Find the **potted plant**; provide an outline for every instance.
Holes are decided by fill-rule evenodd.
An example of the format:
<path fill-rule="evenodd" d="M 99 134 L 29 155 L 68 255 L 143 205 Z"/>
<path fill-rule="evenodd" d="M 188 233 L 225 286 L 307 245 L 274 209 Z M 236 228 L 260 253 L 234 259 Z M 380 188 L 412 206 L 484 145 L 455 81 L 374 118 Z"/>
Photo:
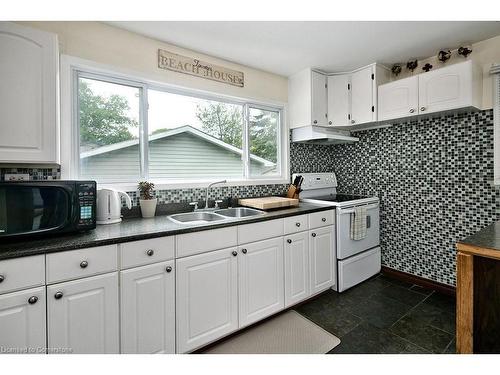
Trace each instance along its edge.
<path fill-rule="evenodd" d="M 143 218 L 150 218 L 155 216 L 155 214 L 157 203 L 157 198 L 154 197 L 154 183 L 146 181 L 140 181 L 138 184 L 138 189 L 140 193 L 140 207 Z"/>

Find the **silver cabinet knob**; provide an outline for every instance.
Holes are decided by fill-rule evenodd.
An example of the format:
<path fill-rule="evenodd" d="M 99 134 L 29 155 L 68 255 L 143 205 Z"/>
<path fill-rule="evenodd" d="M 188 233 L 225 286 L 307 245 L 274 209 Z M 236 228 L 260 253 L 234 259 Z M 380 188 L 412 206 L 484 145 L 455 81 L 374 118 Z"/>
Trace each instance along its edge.
<path fill-rule="evenodd" d="M 301 225 L 300 222 L 297 222 L 295 225 L 298 227 L 302 226 Z"/>
<path fill-rule="evenodd" d="M 172 271 L 172 267 L 171 266 L 167 266 L 166 268 L 166 272 L 169 273 Z"/>
<path fill-rule="evenodd" d="M 233 256 L 237 256 L 237 252 L 236 251 L 232 251 L 232 254 Z"/>
<path fill-rule="evenodd" d="M 153 256 L 154 254 L 154 250 L 152 249 L 150 249 L 146 251 L 146 254 L 149 256 Z"/>
<path fill-rule="evenodd" d="M 33 296 L 29 298 L 28 301 L 29 304 L 34 304 L 38 301 L 38 297 L 37 296 Z"/>
<path fill-rule="evenodd" d="M 0 283 L 2 283 L 5 279 L 6 278 L 2 275 L 0 275 Z"/>
<path fill-rule="evenodd" d="M 63 297 L 63 293 L 60 291 L 59 291 L 55 293 L 54 298 L 57 299 L 61 299 Z"/>
<path fill-rule="evenodd" d="M 415 111 L 414 107 L 413 109 L 412 107 L 409 111 L 410 113 L 414 113 Z"/>
<path fill-rule="evenodd" d="M 317 124 L 317 120 L 314 120 L 313 123 L 316 124 Z"/>
<path fill-rule="evenodd" d="M 422 106 L 421 108 L 420 106 L 420 111 L 425 111 L 426 109 L 426 107 Z"/>
<path fill-rule="evenodd" d="M 313 236 L 311 237 L 316 237 L 316 233 L 313 232 L 311 235 Z"/>
<path fill-rule="evenodd" d="M 247 249 L 242 249 L 242 253 L 245 254 L 247 253 Z"/>
<path fill-rule="evenodd" d="M 332 125 L 332 121 L 329 121 L 329 125 Z"/>
<path fill-rule="evenodd" d="M 88 261 L 85 260 L 81 262 L 80 265 L 81 268 L 86 268 L 88 265 Z"/>
<path fill-rule="evenodd" d="M 321 222 L 325 222 L 328 220 L 325 218 L 320 219 L 323 221 Z"/>
<path fill-rule="evenodd" d="M 355 124 L 355 120 L 351 120 L 351 124 Z"/>
<path fill-rule="evenodd" d="M 292 240 L 291 239 L 287 239 L 287 243 L 290 244 L 292 243 Z"/>

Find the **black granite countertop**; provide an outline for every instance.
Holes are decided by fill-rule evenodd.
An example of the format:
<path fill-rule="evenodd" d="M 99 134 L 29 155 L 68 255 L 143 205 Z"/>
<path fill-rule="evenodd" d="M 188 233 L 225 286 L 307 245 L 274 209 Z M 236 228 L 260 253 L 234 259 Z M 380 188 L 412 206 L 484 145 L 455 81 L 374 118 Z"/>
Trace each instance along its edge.
<path fill-rule="evenodd" d="M 0 244 L 0 260 L 19 257 L 92 247 L 165 236 L 220 228 L 269 220 L 322 211 L 335 208 L 328 205 L 314 204 L 301 202 L 298 207 L 288 208 L 270 211 L 262 215 L 244 218 L 230 219 L 211 223 L 187 225 L 174 223 L 166 216 L 158 216 L 148 219 L 139 218 L 127 219 L 118 224 L 98 225 L 96 229 L 88 232 L 33 240 L 27 240 L 20 242 L 6 242 Z"/>
<path fill-rule="evenodd" d="M 460 244 L 467 245 L 467 252 L 473 252 L 472 246 L 479 249 L 485 249 L 489 250 L 498 251 L 498 258 L 500 258 L 500 221 L 499 221 L 488 226 L 476 233 L 459 242 L 458 245 L 459 251 L 461 248 Z"/>

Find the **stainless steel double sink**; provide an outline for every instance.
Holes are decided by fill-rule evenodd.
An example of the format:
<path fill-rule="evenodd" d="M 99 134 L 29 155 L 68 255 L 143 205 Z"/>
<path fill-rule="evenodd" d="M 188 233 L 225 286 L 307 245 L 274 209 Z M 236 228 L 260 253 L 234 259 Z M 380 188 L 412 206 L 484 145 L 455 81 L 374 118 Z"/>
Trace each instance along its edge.
<path fill-rule="evenodd" d="M 233 208 L 221 209 L 213 211 L 197 211 L 193 212 L 170 215 L 169 218 L 173 221 L 179 224 L 200 224 L 219 221 L 226 220 L 233 218 L 243 218 L 247 217 L 260 215 L 264 214 L 264 212 L 254 209 L 242 207 Z"/>

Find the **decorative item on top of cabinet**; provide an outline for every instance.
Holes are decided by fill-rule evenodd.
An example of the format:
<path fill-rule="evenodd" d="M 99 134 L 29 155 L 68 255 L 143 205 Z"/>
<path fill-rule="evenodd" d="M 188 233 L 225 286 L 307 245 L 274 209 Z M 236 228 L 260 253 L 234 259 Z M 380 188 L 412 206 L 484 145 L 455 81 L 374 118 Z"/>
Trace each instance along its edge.
<path fill-rule="evenodd" d="M 397 76 L 401 73 L 402 69 L 402 68 L 401 64 L 397 63 L 392 66 L 391 71 L 393 75 Z"/>
<path fill-rule="evenodd" d="M 468 55 L 472 53 L 472 48 L 469 46 L 462 46 L 458 48 L 458 55 L 463 56 L 465 58 L 467 58 Z"/>
<path fill-rule="evenodd" d="M 437 56 L 439 61 L 443 62 L 441 63 L 446 63 L 451 57 L 451 51 L 447 49 L 443 50 L 441 50 L 439 51 Z"/>
<path fill-rule="evenodd" d="M 429 63 L 426 63 L 422 69 L 423 70 L 426 72 L 429 72 L 433 67 L 434 66 Z"/>
<path fill-rule="evenodd" d="M 411 60 L 407 62 L 406 67 L 406 68 L 412 72 L 418 67 L 418 61 L 416 58 L 415 60 Z"/>
<path fill-rule="evenodd" d="M 57 35 L 9 22 L 0 22 L 0 52 L 2 50 L 0 68 L 0 136 L 0 162 L 9 163 L 59 163 L 58 82 L 59 57 Z"/>

